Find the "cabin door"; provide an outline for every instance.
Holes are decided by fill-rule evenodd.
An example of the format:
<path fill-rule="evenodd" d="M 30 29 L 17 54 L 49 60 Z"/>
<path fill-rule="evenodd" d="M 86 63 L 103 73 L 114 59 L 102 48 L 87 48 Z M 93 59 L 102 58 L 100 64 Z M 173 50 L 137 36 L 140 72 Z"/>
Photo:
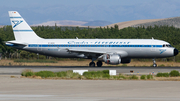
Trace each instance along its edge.
<path fill-rule="evenodd" d="M 156 44 L 154 40 L 155 39 L 152 39 L 151 44 L 151 51 L 156 51 Z"/>

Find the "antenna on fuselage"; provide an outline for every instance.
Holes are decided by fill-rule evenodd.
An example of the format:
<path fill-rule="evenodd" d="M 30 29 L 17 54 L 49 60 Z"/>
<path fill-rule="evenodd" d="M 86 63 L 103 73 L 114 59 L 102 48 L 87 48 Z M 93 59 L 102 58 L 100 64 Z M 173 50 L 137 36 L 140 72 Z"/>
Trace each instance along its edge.
<path fill-rule="evenodd" d="M 153 40 L 154 40 L 153 36 L 152 39 Z"/>
<path fill-rule="evenodd" d="M 78 39 L 78 37 L 75 38 Z"/>

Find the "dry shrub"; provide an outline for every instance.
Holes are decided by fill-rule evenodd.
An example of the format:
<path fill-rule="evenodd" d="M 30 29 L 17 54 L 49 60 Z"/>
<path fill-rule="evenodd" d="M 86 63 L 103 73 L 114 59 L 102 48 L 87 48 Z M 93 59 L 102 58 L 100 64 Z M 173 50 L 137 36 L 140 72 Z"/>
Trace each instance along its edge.
<path fill-rule="evenodd" d="M 31 69 L 24 69 L 21 74 L 21 76 L 26 76 L 26 77 L 31 75 L 32 77 L 34 73 Z"/>

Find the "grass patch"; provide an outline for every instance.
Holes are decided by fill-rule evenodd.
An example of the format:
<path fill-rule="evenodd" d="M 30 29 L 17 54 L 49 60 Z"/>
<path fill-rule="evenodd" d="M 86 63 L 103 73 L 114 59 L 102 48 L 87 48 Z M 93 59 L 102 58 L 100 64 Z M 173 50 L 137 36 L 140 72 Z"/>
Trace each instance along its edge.
<path fill-rule="evenodd" d="M 12 78 L 18 78 L 15 76 L 9 76 Z"/>
<path fill-rule="evenodd" d="M 94 71 L 84 72 L 83 75 L 85 78 L 90 79 L 100 79 L 104 78 L 109 79 L 110 78 L 109 71 L 110 70 L 105 70 L 101 71 Z"/>
<path fill-rule="evenodd" d="M 30 60 L 20 59 L 16 59 L 18 60 L 14 60 L 14 62 L 18 62 L 22 63 L 20 62 L 31 63 L 35 63 L 33 62 L 42 63 L 57 63 L 57 61 L 53 60 L 44 60 L 40 59 L 36 60 Z"/>
<path fill-rule="evenodd" d="M 63 71 L 62 72 L 58 72 L 56 73 L 57 77 L 66 77 L 67 76 L 67 72 Z"/>
<path fill-rule="evenodd" d="M 118 79 L 127 79 L 127 77 L 123 76 L 125 75 L 119 74 Z"/>
<path fill-rule="evenodd" d="M 163 73 L 157 73 L 157 75 L 155 76 L 159 77 L 163 77 Z"/>
<path fill-rule="evenodd" d="M 139 78 L 135 75 L 133 75 L 128 78 L 130 79 L 137 80 Z"/>
<path fill-rule="evenodd" d="M 28 77 L 29 76 L 33 76 L 34 74 L 34 72 L 30 69 L 26 69 L 22 71 L 21 75 L 24 76 Z"/>
<path fill-rule="evenodd" d="M 124 67 L 127 67 L 127 64 L 123 64 L 120 66 Z"/>
<path fill-rule="evenodd" d="M 86 60 L 82 58 L 78 58 L 77 61 L 84 61 Z"/>
<path fill-rule="evenodd" d="M 166 67 L 164 66 L 166 65 L 163 64 L 159 65 L 159 67 Z"/>
<path fill-rule="evenodd" d="M 51 71 L 39 71 L 41 72 L 37 72 L 36 71 L 35 76 L 41 76 L 43 78 L 52 77 L 56 77 L 55 73 Z"/>
<path fill-rule="evenodd" d="M 77 73 L 73 73 L 73 71 L 71 70 L 58 72 L 46 71 L 34 72 L 31 70 L 28 69 L 24 70 L 21 74 L 22 76 L 29 77 L 37 77 L 53 79 L 78 79 L 95 80 L 140 80 L 138 79 L 145 80 L 151 80 L 153 79 L 153 75 L 141 75 L 140 77 L 136 75 L 125 75 L 121 74 L 113 76 L 110 76 L 109 74 L 109 70 L 98 71 L 94 71 L 84 72 L 83 75 L 81 75 Z M 154 79 L 157 80 L 155 79 L 159 80 L 170 80 L 170 78 L 166 78 L 168 77 L 172 75 L 173 74 L 169 75 L 169 73 L 157 73 L 157 77 L 157 78 Z M 170 71 L 174 74 L 178 74 L 179 72 L 174 70 L 172 71 Z M 159 79 L 158 77 L 166 77 L 165 79 Z M 175 79 L 180 80 L 180 79 L 176 79 L 179 77 L 175 78 Z"/>
<path fill-rule="evenodd" d="M 33 76 L 34 74 L 34 72 L 28 71 L 30 72 L 26 72 L 25 76 L 28 77 L 29 76 Z"/>
<path fill-rule="evenodd" d="M 151 75 L 147 75 L 147 79 L 153 79 L 153 76 Z"/>
<path fill-rule="evenodd" d="M 141 75 L 141 77 L 140 78 L 144 80 L 146 79 L 146 75 Z"/>
<path fill-rule="evenodd" d="M 67 73 L 66 76 L 67 74 L 66 78 L 71 78 L 75 79 L 79 78 L 80 74 L 76 73 L 72 73 L 74 72 L 71 70 L 69 70 L 65 73 Z"/>
<path fill-rule="evenodd" d="M 180 75 L 179 71 L 175 70 L 173 70 L 169 73 L 157 73 L 157 75 L 155 76 L 160 77 L 170 77 L 168 76 L 175 77 L 180 76 Z"/>
<path fill-rule="evenodd" d="M 179 72 L 180 71 L 174 70 L 173 70 L 169 73 L 171 77 L 176 77 L 180 75 Z"/>
<path fill-rule="evenodd" d="M 33 72 L 32 70 L 27 69 L 25 70 L 20 74 L 23 76 L 27 77 L 31 77 L 36 76 L 34 77 L 48 78 L 52 78 L 67 79 L 96 79 L 94 80 L 101 79 L 99 80 L 103 79 L 102 80 L 106 79 L 113 80 L 121 80 L 136 79 L 137 81 L 138 77 L 135 75 L 133 75 L 131 76 L 119 74 L 120 75 L 110 76 L 109 74 L 109 70 L 98 71 L 94 71 L 84 72 L 83 75 L 81 75 L 77 73 L 73 73 L 73 71 L 71 70 L 58 72 L 46 71 Z"/>
<path fill-rule="evenodd" d="M 157 73 L 157 75 L 155 76 L 160 77 L 169 77 L 169 73 Z"/>
<path fill-rule="evenodd" d="M 115 77 L 115 76 L 113 77 L 112 75 L 112 78 L 109 74 L 109 70 L 97 71 L 95 71 L 85 72 L 82 77 L 81 75 L 77 73 L 73 73 L 73 71 L 71 70 L 67 71 L 55 72 L 55 73 L 51 71 L 44 71 L 34 72 L 31 70 L 25 70 L 20 74 L 23 76 L 29 77 L 30 76 L 39 76 L 43 78 L 54 77 L 58 77 L 64 79 L 70 79 L 68 78 L 75 79 L 83 79 L 81 78 L 88 79 L 109 79 L 111 78 L 116 79 L 120 78 L 119 76 Z M 122 76 L 121 76 L 121 78 L 126 78 Z"/>

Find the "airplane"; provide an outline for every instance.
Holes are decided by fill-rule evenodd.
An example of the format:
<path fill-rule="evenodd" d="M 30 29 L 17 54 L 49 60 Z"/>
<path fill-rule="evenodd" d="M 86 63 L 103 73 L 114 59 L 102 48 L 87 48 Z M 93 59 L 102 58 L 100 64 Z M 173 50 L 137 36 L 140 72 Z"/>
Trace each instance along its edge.
<path fill-rule="evenodd" d="M 31 28 L 21 16 L 17 11 L 9 11 L 10 22 L 11 22 L 15 38 L 15 40 L 5 42 L 7 46 L 10 46 L 19 49 L 32 52 L 49 56 L 51 56 L 63 58 L 81 58 L 90 59 L 92 60 L 89 64 L 90 67 L 95 67 L 96 64 L 98 66 L 96 67 L 101 67 L 104 61 L 107 64 L 112 64 L 116 65 L 122 63 L 130 63 L 132 58 L 152 58 L 153 60 L 153 66 L 157 68 L 157 65 L 155 59 L 158 58 L 163 58 L 175 56 L 180 52 L 175 48 L 173 47 L 167 42 L 162 40 L 153 39 L 155 38 L 149 39 L 77 39 L 79 38 L 73 39 L 45 39 L 38 36 Z M 97 60 L 97 63 L 95 64 L 94 60 Z"/>

